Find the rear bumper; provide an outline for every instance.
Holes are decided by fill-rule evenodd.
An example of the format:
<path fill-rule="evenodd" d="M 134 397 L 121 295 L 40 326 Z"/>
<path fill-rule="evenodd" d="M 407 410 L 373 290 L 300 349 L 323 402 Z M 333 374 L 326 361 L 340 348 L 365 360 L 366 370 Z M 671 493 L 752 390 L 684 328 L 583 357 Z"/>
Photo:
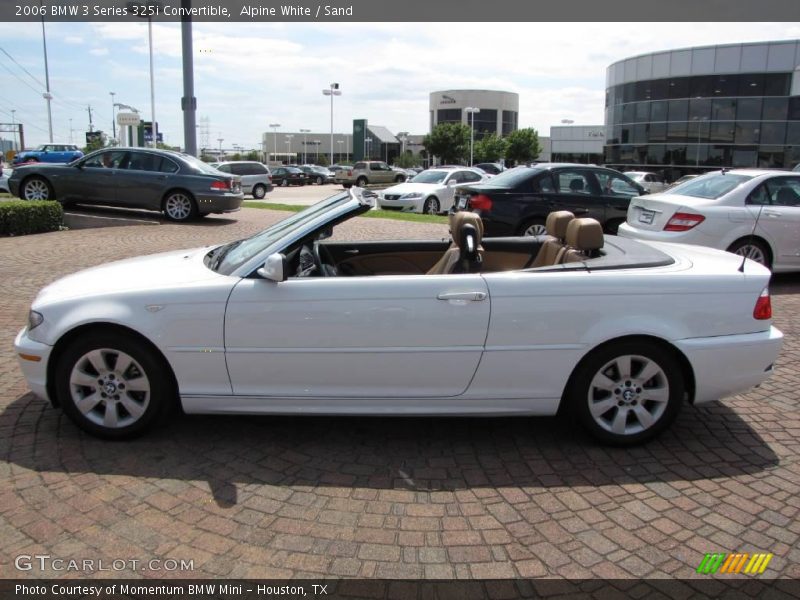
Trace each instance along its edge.
<path fill-rule="evenodd" d="M 694 404 L 701 404 L 746 391 L 760 384 L 772 374 L 774 364 L 782 347 L 783 333 L 773 326 L 767 331 L 748 334 L 702 338 L 692 338 L 678 341 L 674 344 L 684 353 L 693 367 L 695 379 L 695 389 Z"/>
<path fill-rule="evenodd" d="M 233 212 L 239 210 L 241 206 L 244 197 L 244 193 L 229 193 L 220 195 L 200 195 L 196 196 L 199 213 L 220 213 Z"/>

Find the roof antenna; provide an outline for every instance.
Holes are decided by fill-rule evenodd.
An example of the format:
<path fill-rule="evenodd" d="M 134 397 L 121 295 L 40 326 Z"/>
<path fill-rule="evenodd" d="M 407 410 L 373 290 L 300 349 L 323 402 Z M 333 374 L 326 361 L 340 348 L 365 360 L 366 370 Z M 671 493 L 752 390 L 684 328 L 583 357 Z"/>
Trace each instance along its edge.
<path fill-rule="evenodd" d="M 748 240 L 751 245 L 753 241 L 756 228 L 763 210 L 765 203 L 762 203 L 759 208 L 758 213 L 756 218 Z M 738 269 L 739 272 L 744 273 L 744 268 L 745 262 L 747 258 L 746 254 L 742 254 L 742 261 Z"/>

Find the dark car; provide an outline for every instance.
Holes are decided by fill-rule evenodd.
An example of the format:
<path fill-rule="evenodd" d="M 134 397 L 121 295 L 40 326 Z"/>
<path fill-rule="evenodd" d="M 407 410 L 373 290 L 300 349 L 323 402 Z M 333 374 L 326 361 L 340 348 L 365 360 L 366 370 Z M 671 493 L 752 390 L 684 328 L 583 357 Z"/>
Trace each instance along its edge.
<path fill-rule="evenodd" d="M 315 183 L 320 185 L 333 182 L 333 172 L 326 168 L 312 165 L 307 165 L 299 167 L 306 175 L 309 183 Z"/>
<path fill-rule="evenodd" d="M 272 180 L 274 185 L 279 186 L 297 185 L 302 186 L 307 182 L 307 176 L 303 171 L 296 167 L 287 167 L 277 167 L 272 170 Z"/>
<path fill-rule="evenodd" d="M 9 180 L 11 194 L 27 200 L 56 200 L 65 205 L 74 203 L 106 205 L 149 209 L 163 212 L 169 220 L 184 221 L 211 213 L 231 212 L 240 209 L 243 197 L 239 177 L 223 173 L 192 156 L 171 151 L 137 148 L 111 148 L 97 151 L 68 164 L 32 164 L 17 167 Z"/>
<path fill-rule="evenodd" d="M 607 233 L 616 233 L 618 226 L 625 221 L 630 199 L 646 193 L 642 187 L 619 172 L 607 168 L 578 164 L 542 163 L 530 166 L 522 166 L 507 170 L 483 183 L 459 187 L 456 191 L 455 208 L 473 210 L 481 216 L 487 237 L 537 235 L 545 233 L 545 219 L 551 211 L 569 210 L 579 217 L 590 217 L 599 221 Z"/>
<path fill-rule="evenodd" d="M 493 175 L 497 175 L 504 171 L 505 167 L 499 163 L 479 163 L 472 166 L 478 168 L 489 174 Z"/>

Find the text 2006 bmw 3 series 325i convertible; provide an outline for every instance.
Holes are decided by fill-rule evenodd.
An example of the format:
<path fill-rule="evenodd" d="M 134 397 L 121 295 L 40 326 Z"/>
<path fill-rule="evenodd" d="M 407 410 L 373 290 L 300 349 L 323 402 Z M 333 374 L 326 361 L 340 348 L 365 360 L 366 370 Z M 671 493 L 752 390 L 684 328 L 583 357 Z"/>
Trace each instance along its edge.
<path fill-rule="evenodd" d="M 603 235 L 598 222 L 559 211 L 548 218 L 548 237 L 481 239 L 482 225 L 477 215 L 463 212 L 450 216 L 452 240 L 343 242 L 329 239 L 335 226 L 372 208 L 375 196 L 357 187 L 329 198 L 249 238 L 219 246 L 135 258 L 93 268 L 65 277 L 44 288 L 32 304 L 28 325 L 16 336 L 16 350 L 31 390 L 61 407 L 79 427 L 101 437 L 120 438 L 142 433 L 171 408 L 179 406 L 187 413 L 375 415 L 553 415 L 563 408 L 600 441 L 615 444 L 641 443 L 666 429 L 684 402 L 700 404 L 747 390 L 769 377 L 782 343 L 782 333 L 772 326 L 767 268 L 738 256 L 707 248 L 638 241 Z"/>

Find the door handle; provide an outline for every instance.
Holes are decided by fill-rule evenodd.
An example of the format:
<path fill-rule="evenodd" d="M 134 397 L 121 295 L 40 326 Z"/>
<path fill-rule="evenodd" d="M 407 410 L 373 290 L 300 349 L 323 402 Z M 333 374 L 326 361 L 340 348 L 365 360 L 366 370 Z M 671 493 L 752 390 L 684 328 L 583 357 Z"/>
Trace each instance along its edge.
<path fill-rule="evenodd" d="M 779 217 L 783 214 L 779 211 L 768 209 L 764 211 L 764 215 L 768 216 L 769 217 Z"/>
<path fill-rule="evenodd" d="M 438 294 L 436 299 L 448 301 L 451 300 L 476 301 L 483 301 L 487 296 L 486 292 L 475 291 L 470 292 L 447 292 Z"/>
<path fill-rule="evenodd" d="M 343 252 L 346 254 L 355 255 L 359 254 L 359 250 L 357 249 L 348 249 Z"/>

